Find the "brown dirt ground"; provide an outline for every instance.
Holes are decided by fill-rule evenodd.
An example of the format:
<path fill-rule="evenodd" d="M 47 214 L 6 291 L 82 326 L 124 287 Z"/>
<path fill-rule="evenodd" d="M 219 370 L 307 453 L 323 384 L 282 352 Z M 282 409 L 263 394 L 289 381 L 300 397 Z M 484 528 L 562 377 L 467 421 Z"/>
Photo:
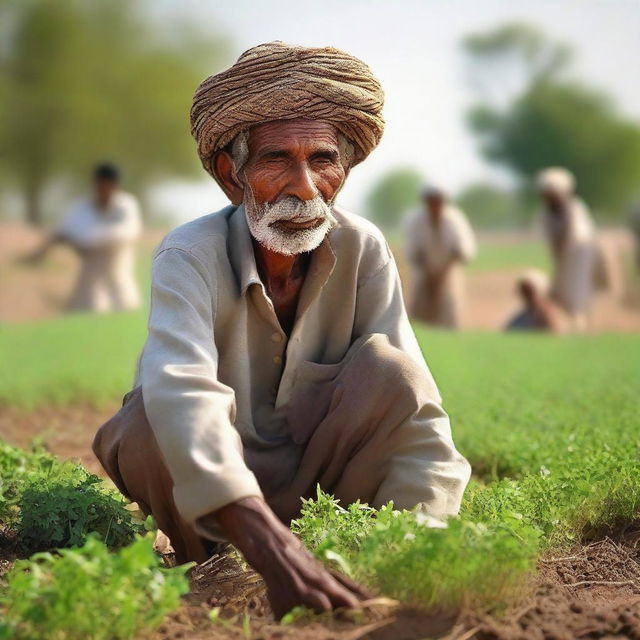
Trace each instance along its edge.
<path fill-rule="evenodd" d="M 55 317 L 61 313 L 71 292 L 79 263 L 75 254 L 68 248 L 61 246 L 53 248 L 41 265 L 35 266 L 20 265 L 19 260 L 35 250 L 40 244 L 44 236 L 40 231 L 24 225 L 3 223 L 0 228 L 0 323 L 14 323 Z M 140 244 L 139 252 L 141 259 L 145 259 L 160 241 L 165 232 L 156 230 L 147 230 L 144 235 Z"/>
<path fill-rule="evenodd" d="M 55 248 L 40 267 L 29 267 L 18 264 L 16 260 L 34 250 L 43 236 L 38 231 L 24 225 L 0 223 L 0 322 L 19 322 L 53 317 L 61 313 L 73 285 L 74 274 L 77 268 L 77 260 L 71 251 L 63 247 Z M 500 330 L 516 308 L 517 301 L 514 295 L 514 284 L 522 269 L 517 267 L 469 273 L 467 281 L 468 302 L 462 328 L 476 330 Z M 640 284 L 636 282 L 625 290 L 619 298 L 608 295 L 597 296 L 591 320 L 592 331 L 640 331 Z M 491 247 L 507 243 L 532 242 L 536 239 L 529 234 L 492 233 L 479 236 L 482 250 L 490 251 Z M 602 237 L 612 253 L 627 255 L 631 250 L 629 235 L 621 230 L 603 232 Z M 164 233 L 158 230 L 145 231 L 140 248 L 141 261 L 146 260 Z M 399 254 L 398 262 L 403 278 L 407 271 Z"/>

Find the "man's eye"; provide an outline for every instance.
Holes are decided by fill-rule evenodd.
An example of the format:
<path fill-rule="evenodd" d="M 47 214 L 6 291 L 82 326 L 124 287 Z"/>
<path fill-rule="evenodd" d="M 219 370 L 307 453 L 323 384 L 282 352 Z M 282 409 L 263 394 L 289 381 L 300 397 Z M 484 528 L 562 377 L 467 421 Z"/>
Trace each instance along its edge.
<path fill-rule="evenodd" d="M 320 156 L 315 158 L 314 157 L 313 161 L 316 165 L 323 166 L 328 166 L 334 164 L 335 160 L 335 159 L 331 157 L 321 156 Z"/>
<path fill-rule="evenodd" d="M 262 164 L 266 166 L 275 167 L 283 166 L 287 163 L 287 159 L 282 157 L 274 156 L 276 157 L 267 157 L 262 160 Z"/>

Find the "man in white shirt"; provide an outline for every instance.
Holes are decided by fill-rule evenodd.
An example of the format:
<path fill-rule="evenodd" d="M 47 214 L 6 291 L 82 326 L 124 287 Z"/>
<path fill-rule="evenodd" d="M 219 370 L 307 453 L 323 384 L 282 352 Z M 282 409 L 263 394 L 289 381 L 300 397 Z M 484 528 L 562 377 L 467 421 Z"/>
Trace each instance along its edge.
<path fill-rule="evenodd" d="M 595 225 L 586 204 L 575 195 L 575 178 L 571 172 L 561 167 L 550 167 L 540 172 L 537 179 L 537 186 L 543 205 L 541 216 L 543 229 L 553 262 L 553 272 L 550 295 L 569 316 L 574 329 L 581 331 L 587 328 L 588 315 L 596 289 L 614 288 L 614 271 L 598 240 Z"/>
<path fill-rule="evenodd" d="M 135 270 L 135 260 L 136 244 L 141 231 L 141 217 L 137 201 L 132 195 L 121 190 L 119 171 L 113 164 L 102 164 L 93 171 L 93 194 L 91 198 L 76 203 L 40 249 L 28 260 L 35 264 L 56 244 L 66 244 L 76 252 L 82 262 L 75 286 L 67 304 L 67 310 L 103 312 L 134 309 L 140 307 L 140 295 Z"/>
<path fill-rule="evenodd" d="M 412 270 L 412 293 L 410 303 L 410 314 L 414 319 L 454 330 L 460 327 L 465 299 L 464 265 L 475 256 L 476 250 L 475 236 L 464 213 L 448 201 L 446 191 L 436 186 L 430 186 L 423 192 L 423 206 L 410 217 L 406 229 L 405 245 L 407 258 Z"/>
<path fill-rule="evenodd" d="M 154 518 L 173 543 L 178 561 L 207 559 L 208 540 L 228 539 L 264 578 L 274 612 L 279 616 L 299 604 L 319 610 L 357 606 L 364 593 L 345 578 L 332 575 L 308 553 L 287 526 L 300 510 L 301 498 L 313 498 L 318 484 L 346 505 L 359 499 L 378 507 L 392 499 L 398 508 L 417 508 L 438 519 L 457 513 L 471 469 L 453 445 L 448 418 L 406 316 L 395 262 L 381 233 L 370 223 L 333 205 L 350 169 L 368 155 L 382 136 L 382 89 L 370 70 L 362 61 L 336 49 L 299 47 L 276 42 L 249 49 L 229 70 L 205 80 L 195 93 L 190 119 L 201 160 L 231 201 L 231 206 L 180 227 L 167 236 L 154 256 L 149 333 L 140 361 L 137 384 L 118 414 L 98 431 L 93 449 L 116 485 Z"/>

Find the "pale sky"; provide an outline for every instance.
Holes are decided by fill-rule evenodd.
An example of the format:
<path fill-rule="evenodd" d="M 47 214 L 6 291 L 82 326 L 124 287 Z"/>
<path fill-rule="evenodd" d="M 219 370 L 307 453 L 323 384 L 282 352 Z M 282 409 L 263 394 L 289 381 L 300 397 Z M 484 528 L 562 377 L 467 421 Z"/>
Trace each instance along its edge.
<path fill-rule="evenodd" d="M 163 0 L 155 5 L 159 11 L 194 16 L 205 29 L 226 33 L 232 45 L 232 60 L 249 47 L 275 39 L 311 46 L 336 46 L 362 58 L 379 78 L 386 93 L 385 115 L 386 129 L 381 144 L 361 166 L 355 168 L 339 198 L 342 205 L 356 212 L 362 212 L 362 202 L 374 180 L 393 166 L 410 165 L 454 191 L 472 181 L 487 179 L 505 180 L 505 175 L 488 166 L 477 153 L 475 141 L 464 123 L 464 114 L 473 97 L 468 85 L 467 68 L 459 43 L 470 32 L 483 31 L 513 20 L 523 20 L 543 28 L 550 35 L 566 41 L 575 48 L 575 76 L 610 93 L 625 114 L 640 120 L 640 0 L 322 0 L 230 0 L 225 3 L 201 0 Z M 216 210 L 227 202 L 212 180 L 165 187 L 158 192 L 158 206 L 182 221 Z"/>

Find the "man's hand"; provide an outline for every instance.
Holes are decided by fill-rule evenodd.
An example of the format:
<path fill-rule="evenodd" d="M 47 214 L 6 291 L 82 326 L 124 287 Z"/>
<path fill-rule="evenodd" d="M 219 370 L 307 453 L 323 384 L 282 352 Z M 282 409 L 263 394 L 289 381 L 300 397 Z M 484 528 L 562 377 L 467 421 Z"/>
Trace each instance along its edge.
<path fill-rule="evenodd" d="M 275 615 L 279 618 L 296 606 L 303 605 L 320 612 L 342 607 L 349 608 L 358 608 L 360 602 L 369 596 L 348 578 L 327 570 L 309 552 L 289 529 L 281 523 L 266 503 L 261 498 L 251 497 L 230 504 L 217 511 L 215 515 L 221 528 L 232 544 L 240 550 L 249 564 L 262 575 L 266 583 L 270 602 Z"/>

